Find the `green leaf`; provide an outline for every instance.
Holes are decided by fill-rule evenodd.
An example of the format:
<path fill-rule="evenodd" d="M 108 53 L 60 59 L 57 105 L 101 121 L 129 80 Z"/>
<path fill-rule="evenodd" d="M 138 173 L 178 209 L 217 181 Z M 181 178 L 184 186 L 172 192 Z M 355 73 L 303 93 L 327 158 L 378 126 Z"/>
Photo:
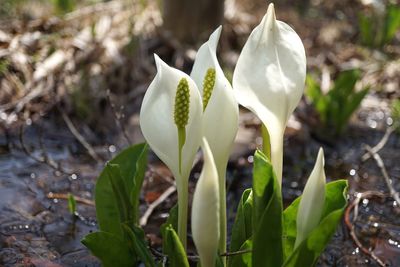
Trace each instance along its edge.
<path fill-rule="evenodd" d="M 252 254 L 251 252 L 247 252 L 241 254 L 229 256 L 228 265 L 230 267 L 252 267 Z M 244 251 L 251 250 L 252 248 L 252 240 L 248 238 L 242 245 L 238 251 Z"/>
<path fill-rule="evenodd" d="M 136 169 L 132 185 L 128 184 L 129 188 L 131 188 L 130 193 L 130 198 L 134 211 L 133 216 L 133 220 L 136 224 L 139 220 L 139 202 L 140 194 L 144 179 L 147 166 L 147 156 L 148 152 L 147 145 L 145 145 L 137 159 L 135 169 Z"/>
<path fill-rule="evenodd" d="M 360 106 L 361 102 L 368 92 L 370 87 L 366 87 L 360 91 L 353 93 L 349 95 L 347 103 L 344 106 L 342 111 L 340 115 L 341 120 L 338 126 L 339 126 L 338 130 L 340 134 L 342 131 L 344 127 L 348 122 L 351 116 L 357 109 Z"/>
<path fill-rule="evenodd" d="M 126 235 L 129 246 L 130 247 L 132 251 L 134 251 L 138 258 L 144 263 L 146 267 L 155 267 L 155 263 L 151 253 L 147 247 L 145 237 L 143 230 L 139 227 L 132 225 L 134 226 L 129 225 L 125 223 L 121 225 Z"/>
<path fill-rule="evenodd" d="M 400 7 L 392 4 L 387 7 L 387 14 L 385 18 L 384 32 L 384 36 L 382 44 L 383 45 L 390 42 L 394 37 L 396 33 L 400 27 Z"/>
<path fill-rule="evenodd" d="M 70 192 L 68 195 L 68 209 L 71 214 L 74 215 L 76 211 L 76 201 L 74 197 Z"/>
<path fill-rule="evenodd" d="M 359 20 L 359 25 L 361 37 L 361 43 L 365 45 L 370 47 L 373 45 L 374 35 L 372 27 L 372 20 L 364 14 L 361 13 L 360 12 L 358 22 Z"/>
<path fill-rule="evenodd" d="M 162 234 L 163 234 L 163 247 L 164 255 L 165 253 L 168 257 L 168 266 L 173 267 L 189 267 L 188 259 L 187 258 L 186 253 L 180 240 L 176 232 L 172 226 L 171 224 L 167 226 L 166 225 L 165 229 Z"/>
<path fill-rule="evenodd" d="M 315 102 L 319 101 L 319 99 L 323 97 L 323 95 L 322 93 L 319 85 L 311 75 L 307 75 L 306 78 L 306 82 L 307 88 L 305 92 L 306 96 L 312 101 L 310 102 Z"/>
<path fill-rule="evenodd" d="M 112 186 L 107 173 L 106 169 L 104 169 L 97 180 L 95 191 L 96 213 L 99 226 L 102 231 L 114 234 L 122 239 L 123 235 L 121 225 L 120 215 L 117 200 L 113 192 Z M 147 155 L 147 144 L 138 144 L 125 149 L 109 162 L 109 164 L 117 164 L 127 192 L 135 192 L 133 191 L 135 176 L 136 178 L 140 169 L 140 173 L 144 169 Z M 137 207 L 132 205 L 134 210 L 133 219 L 138 217 Z M 139 184 L 135 190 L 139 192 L 141 184 Z M 139 194 L 137 192 L 135 198 L 139 198 Z M 131 195 L 131 201 L 133 198 Z"/>
<path fill-rule="evenodd" d="M 116 236 L 110 233 L 100 231 L 100 232 L 91 233 L 85 236 L 81 241 L 96 257 L 100 259 L 104 267 L 133 267 L 136 261 L 135 257 L 128 247 L 125 242 Z"/>
<path fill-rule="evenodd" d="M 160 226 L 162 236 L 164 236 L 166 235 L 165 231 L 168 226 L 172 226 L 172 227 L 174 230 L 176 232 L 178 228 L 178 204 L 175 204 L 170 210 L 169 215 L 166 222 Z M 166 252 L 164 249 L 164 241 L 163 243 L 163 253 L 166 254 Z"/>
<path fill-rule="evenodd" d="M 132 221 L 132 215 L 133 209 L 129 199 L 128 193 L 127 193 L 123 178 L 122 178 L 119 166 L 120 165 L 107 163 L 105 169 L 109 179 L 115 200 L 116 200 L 121 222 L 125 222 Z"/>
<path fill-rule="evenodd" d="M 218 253 L 216 257 L 216 262 L 215 267 L 224 267 L 224 262 L 221 256 L 220 257 Z"/>
<path fill-rule="evenodd" d="M 243 243 L 251 237 L 252 233 L 252 211 L 253 201 L 251 189 L 246 189 L 243 193 L 240 201 L 238 205 L 235 221 L 232 228 L 232 232 L 230 246 L 230 252 L 234 252 L 239 250 Z M 230 261 L 232 257 L 228 257 L 228 261 Z"/>
<path fill-rule="evenodd" d="M 346 193 L 347 191 L 347 180 L 339 180 L 326 184 L 326 196 L 323 213 L 320 224 L 310 233 L 309 237 L 302 242 L 295 250 L 294 246 L 297 232 L 296 225 L 297 212 L 301 197 L 297 198 L 284 212 L 284 223 L 283 227 L 284 239 L 284 248 L 285 262 L 283 266 L 288 267 L 314 266 L 319 256 L 323 251 L 333 235 L 342 216 L 347 203 Z"/>
<path fill-rule="evenodd" d="M 265 155 L 256 150 L 254 158 L 253 179 L 253 210 L 252 214 L 253 224 L 253 233 L 252 238 L 253 244 L 252 261 L 253 265 L 258 267 L 279 266 L 283 263 L 282 225 L 282 204 L 281 189 L 273 170 L 272 166 L 268 161 Z"/>

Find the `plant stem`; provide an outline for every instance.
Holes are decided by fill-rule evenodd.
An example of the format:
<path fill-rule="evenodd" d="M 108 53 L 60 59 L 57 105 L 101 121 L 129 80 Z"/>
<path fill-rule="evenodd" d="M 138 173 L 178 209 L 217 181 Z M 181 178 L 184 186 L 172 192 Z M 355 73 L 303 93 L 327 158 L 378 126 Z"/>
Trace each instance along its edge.
<path fill-rule="evenodd" d="M 274 135 L 276 136 L 271 137 L 271 162 L 277 178 L 279 186 L 281 186 L 282 182 L 283 161 L 283 140 L 284 136 L 283 131 L 282 133 L 278 133 Z"/>
<path fill-rule="evenodd" d="M 219 199 L 220 207 L 220 231 L 219 252 L 222 253 L 226 253 L 227 226 L 226 217 L 226 168 L 226 164 L 219 164 L 221 165 L 216 168 L 218 168 L 219 182 L 219 193 L 220 201 Z M 224 266 L 226 266 L 226 258 L 222 259 Z"/>
<path fill-rule="evenodd" d="M 271 159 L 271 150 L 270 137 L 267 129 L 265 125 L 263 123 L 261 127 L 261 132 L 263 140 L 263 144 L 262 151 L 267 157 L 270 161 Z"/>
<path fill-rule="evenodd" d="M 185 251 L 186 251 L 187 231 L 187 226 L 188 198 L 188 177 L 184 176 L 186 177 L 181 176 L 180 178 L 181 178 L 179 182 L 177 182 L 178 200 L 178 235 Z"/>
<path fill-rule="evenodd" d="M 282 180 L 283 160 L 283 147 L 284 133 L 284 129 L 280 131 L 274 131 L 270 133 L 264 124 L 262 124 L 261 133 L 262 131 L 263 145 L 263 152 L 271 162 L 275 172 L 278 182 L 281 187 Z"/>

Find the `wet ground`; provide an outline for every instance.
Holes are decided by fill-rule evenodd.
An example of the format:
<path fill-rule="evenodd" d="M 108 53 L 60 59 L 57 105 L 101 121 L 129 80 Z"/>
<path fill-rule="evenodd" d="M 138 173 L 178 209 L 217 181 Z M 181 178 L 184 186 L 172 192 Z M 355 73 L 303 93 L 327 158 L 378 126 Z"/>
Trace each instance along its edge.
<path fill-rule="evenodd" d="M 99 263 L 80 242 L 81 238 L 88 233 L 97 229 L 94 207 L 92 203 L 95 182 L 102 165 L 89 157 L 84 149 L 66 127 L 52 116 L 26 125 L 23 140 L 31 155 L 27 156 L 21 148 L 19 129 L 14 129 L 0 134 L 0 266 L 99 266 Z M 325 151 L 327 180 L 348 179 L 350 184 L 349 199 L 351 203 L 359 192 L 369 191 L 389 193 L 381 172 L 374 160 L 361 161 L 361 156 L 365 154 L 364 145 L 374 146 L 381 140 L 391 119 L 387 108 L 377 96 L 369 96 L 367 100 L 368 105 L 363 107 L 355 117 L 345 135 L 332 141 L 323 140 L 310 130 L 311 126 L 297 121 L 291 122 L 286 133 L 285 146 L 283 193 L 286 204 L 299 195 L 312 168 L 319 147 L 323 146 Z M 368 197 L 360 202 L 357 219 L 353 223 L 354 211 L 350 211 L 350 218 L 361 244 L 389 266 L 400 266 L 400 210 L 391 197 L 378 198 Z M 252 154 L 259 141 L 257 129 L 257 120 L 244 111 L 239 134 L 228 172 L 228 220 L 231 224 L 234 219 L 234 211 L 243 189 L 251 187 Z M 370 256 L 366 255 L 355 244 L 343 222 L 330 244 L 321 257 L 318 266 L 379 266 Z M 158 198 L 171 184 L 171 178 L 168 170 L 151 155 L 151 166 L 147 173 L 142 199 L 141 212 L 145 212 L 149 204 Z M 400 190 L 400 168 L 397 163 L 400 159 L 400 139 L 398 134 L 392 133 L 383 149 L 379 151 L 395 189 Z M 173 194 L 158 206 L 150 217 L 145 228 L 153 247 L 157 248 L 160 244 L 158 228 L 164 221 L 170 208 L 177 199 Z M 120 135 L 109 139 L 116 140 L 114 144 L 103 140 L 102 145 L 93 146 L 97 153 L 105 160 L 109 159 L 126 143 Z M 80 198 L 77 204 L 77 214 L 73 215 L 68 212 L 66 196 L 69 192 Z M 45 154 L 58 170 L 37 162 L 32 158 L 42 158 Z M 191 191 L 199 174 L 200 163 L 194 169 L 192 176 Z M 129 127 L 131 136 L 138 136 L 137 124 Z M 98 139 L 88 134 L 88 141 L 96 143 Z M 302 104 L 297 113 L 301 119 Z"/>

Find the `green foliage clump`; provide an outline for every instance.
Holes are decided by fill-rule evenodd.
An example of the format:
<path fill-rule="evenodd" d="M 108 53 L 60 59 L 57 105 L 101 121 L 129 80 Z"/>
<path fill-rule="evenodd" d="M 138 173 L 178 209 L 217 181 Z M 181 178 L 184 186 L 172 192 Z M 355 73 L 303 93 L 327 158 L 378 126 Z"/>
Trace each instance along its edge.
<path fill-rule="evenodd" d="M 232 233 L 230 248 L 231 256 L 228 252 L 228 267 L 273 267 L 314 266 L 318 258 L 334 233 L 347 205 L 346 195 L 347 189 L 347 183 L 344 179 L 326 184 L 326 196 L 322 215 L 318 226 L 314 228 L 305 240 L 295 247 L 295 242 L 297 234 L 296 219 L 301 198 L 297 198 L 290 206 L 283 210 L 281 189 L 271 164 L 265 155 L 260 151 L 256 151 L 254 156 L 253 179 L 253 187 L 244 191 L 238 207 Z M 105 267 L 117 266 L 124 267 L 134 267 L 142 263 L 147 267 L 159 266 L 182 267 L 189 267 L 188 257 L 182 244 L 176 232 L 178 217 L 178 209 L 176 204 L 171 210 L 170 214 L 165 224 L 161 226 L 160 231 L 163 237 L 162 251 L 153 255 L 153 251 L 148 246 L 143 229 L 138 224 L 138 209 L 140 192 L 147 163 L 147 144 L 138 144 L 124 150 L 108 163 L 98 178 L 95 191 L 96 210 L 100 231 L 88 234 L 82 241 L 102 262 Z M 215 266 L 220 267 L 224 266 L 222 256 L 218 256 Z"/>
<path fill-rule="evenodd" d="M 400 6 L 391 4 L 386 7 L 382 14 L 381 11 L 376 11 L 361 13 L 359 15 L 360 39 L 362 44 L 369 47 L 382 48 L 386 44 L 390 43 L 394 38 L 396 33 L 400 28 Z"/>
<path fill-rule="evenodd" d="M 359 91 L 355 91 L 355 86 L 360 77 L 360 70 L 349 70 L 341 72 L 328 93 L 324 94 L 321 89 L 320 85 L 311 76 L 307 76 L 306 82 L 307 88 L 305 93 L 318 113 L 321 121 L 325 129 L 334 129 L 334 135 L 340 135 L 344 130 L 351 116 L 359 106 L 361 102 L 369 90 L 368 86 Z"/>

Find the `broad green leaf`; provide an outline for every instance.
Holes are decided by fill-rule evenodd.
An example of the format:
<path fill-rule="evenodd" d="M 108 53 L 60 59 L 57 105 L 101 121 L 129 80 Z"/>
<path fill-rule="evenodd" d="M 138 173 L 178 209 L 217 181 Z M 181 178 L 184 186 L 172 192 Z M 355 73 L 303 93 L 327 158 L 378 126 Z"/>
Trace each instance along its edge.
<path fill-rule="evenodd" d="M 281 189 L 273 170 L 272 166 L 268 161 L 265 155 L 261 151 L 256 151 L 254 157 L 253 180 L 253 210 L 252 214 L 253 224 L 253 232 L 252 239 L 253 243 L 252 262 L 254 266 L 261 267 L 280 266 L 283 262 L 282 225 L 282 204 Z"/>
<path fill-rule="evenodd" d="M 129 248 L 125 242 L 116 236 L 110 233 L 100 231 L 100 232 L 91 233 L 85 236 L 81 241 L 96 257 L 100 259 L 104 267 L 134 267 L 136 260 L 134 255 L 129 249 Z"/>
<path fill-rule="evenodd" d="M 122 233 L 121 223 L 117 200 L 114 195 L 111 183 L 108 177 L 107 171 L 103 170 L 97 181 L 95 191 L 96 213 L 99 224 L 100 230 L 117 235 L 122 239 L 123 234 Z M 131 192 L 134 185 L 134 180 L 138 169 L 142 170 L 143 167 L 138 168 L 138 165 L 144 164 L 147 156 L 147 144 L 138 144 L 125 149 L 109 162 L 109 164 L 115 164 L 119 165 L 119 169 L 125 185 L 127 192 Z M 137 208 L 134 207 L 134 218 L 137 218 Z M 138 193 L 135 198 L 139 198 Z"/>
<path fill-rule="evenodd" d="M 133 217 L 133 221 L 138 224 L 139 218 L 139 200 L 144 178 L 146 169 L 147 169 L 147 156 L 148 152 L 147 145 L 145 145 L 137 159 L 135 166 L 135 173 L 132 185 L 128 184 L 129 188 L 131 188 L 130 193 L 130 199 L 134 210 Z"/>
<path fill-rule="evenodd" d="M 243 253 L 236 255 L 229 256 L 228 265 L 228 267 L 252 267 L 252 253 L 250 252 L 245 252 L 247 253 Z M 247 239 L 242 245 L 238 251 L 242 251 L 244 252 L 252 249 L 252 243 L 251 239 Z"/>
<path fill-rule="evenodd" d="M 132 215 L 133 209 L 128 196 L 127 189 L 125 186 L 124 181 L 121 175 L 119 165 L 115 164 L 111 164 L 107 163 L 105 169 L 107 175 L 113 192 L 114 198 L 116 200 L 117 206 L 119 213 L 119 217 L 121 222 L 125 222 L 132 221 Z"/>
<path fill-rule="evenodd" d="M 165 231 L 161 234 L 163 234 L 163 247 L 164 255 L 165 253 L 168 257 L 168 265 L 166 266 L 175 267 L 189 267 L 188 259 L 187 258 L 186 253 L 180 240 L 176 232 L 173 228 L 172 225 L 169 225 L 165 227 Z"/>
<path fill-rule="evenodd" d="M 239 250 L 243 243 L 251 237 L 252 233 L 252 209 L 253 201 L 252 196 L 251 189 L 246 189 L 243 193 L 240 201 L 238 205 L 235 221 L 232 228 L 232 232 L 230 246 L 230 252 L 234 252 Z M 231 259 L 229 256 L 228 261 Z"/>
<path fill-rule="evenodd" d="M 284 224 L 283 226 L 284 242 L 285 267 L 290 267 L 313 266 L 333 235 L 342 216 L 347 203 L 346 197 L 347 187 L 347 181 L 343 180 L 339 180 L 326 184 L 326 197 L 321 221 L 319 225 L 310 233 L 309 237 L 300 244 L 295 251 L 293 251 L 296 237 L 296 220 L 298 207 L 301 197 L 297 198 L 284 212 Z"/>
<path fill-rule="evenodd" d="M 126 246 L 127 244 L 135 253 L 140 260 L 144 263 L 146 267 L 154 267 L 155 263 L 151 253 L 147 247 L 144 233 L 142 229 L 136 226 L 129 227 L 131 226 L 123 222 L 122 227 L 128 242 L 127 242 Z"/>

